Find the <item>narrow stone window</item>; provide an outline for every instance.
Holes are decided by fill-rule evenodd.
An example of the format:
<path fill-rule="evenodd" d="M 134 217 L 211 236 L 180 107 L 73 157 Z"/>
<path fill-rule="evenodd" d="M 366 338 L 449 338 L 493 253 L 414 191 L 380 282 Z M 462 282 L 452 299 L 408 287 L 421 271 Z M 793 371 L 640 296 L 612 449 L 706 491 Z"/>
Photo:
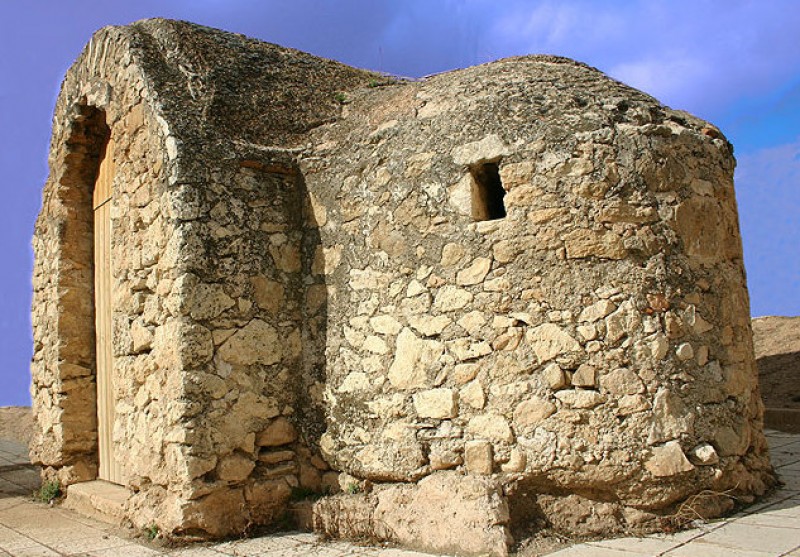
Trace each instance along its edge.
<path fill-rule="evenodd" d="M 506 217 L 506 211 L 503 199 L 506 193 L 502 185 L 499 173 L 499 166 L 497 162 L 490 162 L 470 166 L 470 170 L 473 180 L 471 192 L 472 208 L 472 217 L 474 221 L 481 221 L 499 219 Z"/>

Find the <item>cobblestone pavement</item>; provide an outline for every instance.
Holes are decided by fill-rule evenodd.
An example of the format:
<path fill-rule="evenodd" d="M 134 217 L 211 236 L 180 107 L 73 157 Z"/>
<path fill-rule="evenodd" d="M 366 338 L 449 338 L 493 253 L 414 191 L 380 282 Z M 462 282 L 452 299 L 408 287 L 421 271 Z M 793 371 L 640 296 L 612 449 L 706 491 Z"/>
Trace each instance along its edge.
<path fill-rule="evenodd" d="M 314 534 L 292 533 L 179 549 L 156 548 L 128 537 L 124 531 L 58 507 L 52 507 L 32 501 L 31 494 L 38 484 L 38 473 L 28 462 L 26 450 L 22 445 L 0 439 L 0 556 L 31 557 L 146 557 L 164 555 L 176 557 L 424 557 L 428 554 L 391 548 L 362 547 L 342 542 L 318 542 Z M 782 488 L 763 501 L 730 518 L 701 525 L 697 528 L 672 535 L 657 535 L 644 538 L 624 538 L 579 544 L 551 553 L 552 557 L 800 557 L 800 435 L 768 432 L 772 459 L 784 484 Z"/>

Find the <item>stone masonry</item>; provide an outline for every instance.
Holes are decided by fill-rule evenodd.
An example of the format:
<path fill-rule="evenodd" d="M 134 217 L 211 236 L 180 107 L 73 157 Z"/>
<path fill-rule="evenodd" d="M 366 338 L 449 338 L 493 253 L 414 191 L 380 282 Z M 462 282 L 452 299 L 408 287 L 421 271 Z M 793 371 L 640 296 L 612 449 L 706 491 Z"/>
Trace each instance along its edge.
<path fill-rule="evenodd" d="M 397 80 L 266 43 L 182 22 L 151 20 L 99 30 L 67 74 L 56 107 L 48 180 L 35 233 L 33 399 L 38 426 L 32 458 L 66 486 L 98 475 L 91 200 L 102 145 L 112 136 L 115 146 L 112 209 L 114 444 L 122 458 L 130 523 L 180 535 L 225 536 L 281 517 L 293 493 L 334 493 L 315 504 L 315 527 L 334 536 L 374 536 L 429 550 L 505 555 L 513 541 L 545 527 L 579 536 L 664 527 L 687 501 L 700 516 L 717 516 L 767 490 L 775 482 L 764 441 L 734 190 L 732 147 L 717 128 L 568 59 L 546 56 L 513 58 L 415 81 Z"/>

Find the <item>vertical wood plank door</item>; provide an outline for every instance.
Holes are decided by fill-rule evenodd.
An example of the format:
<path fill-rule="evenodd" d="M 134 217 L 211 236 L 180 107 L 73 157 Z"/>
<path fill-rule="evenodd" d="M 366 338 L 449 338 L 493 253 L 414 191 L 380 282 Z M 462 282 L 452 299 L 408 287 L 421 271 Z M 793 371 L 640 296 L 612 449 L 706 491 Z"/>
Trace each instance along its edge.
<path fill-rule="evenodd" d="M 113 370 L 112 334 L 111 259 L 111 224 L 110 211 L 114 173 L 113 153 L 114 143 L 110 138 L 104 149 L 93 193 L 94 225 L 94 267 L 97 392 L 99 478 L 114 483 L 123 484 L 121 468 L 115 454 L 112 436 L 115 417 Z"/>

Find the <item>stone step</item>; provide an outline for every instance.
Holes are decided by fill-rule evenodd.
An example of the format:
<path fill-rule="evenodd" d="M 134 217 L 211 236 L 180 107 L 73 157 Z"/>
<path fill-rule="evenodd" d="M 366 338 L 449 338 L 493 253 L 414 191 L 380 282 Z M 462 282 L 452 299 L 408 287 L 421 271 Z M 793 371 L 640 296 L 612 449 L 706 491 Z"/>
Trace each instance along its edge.
<path fill-rule="evenodd" d="M 764 418 L 765 427 L 788 433 L 800 433 L 800 409 L 778 408 L 765 408 Z"/>
<path fill-rule="evenodd" d="M 130 492 L 122 486 L 101 480 L 96 480 L 74 484 L 68 487 L 64 507 L 100 521 L 121 526 L 125 518 L 125 505 Z"/>

